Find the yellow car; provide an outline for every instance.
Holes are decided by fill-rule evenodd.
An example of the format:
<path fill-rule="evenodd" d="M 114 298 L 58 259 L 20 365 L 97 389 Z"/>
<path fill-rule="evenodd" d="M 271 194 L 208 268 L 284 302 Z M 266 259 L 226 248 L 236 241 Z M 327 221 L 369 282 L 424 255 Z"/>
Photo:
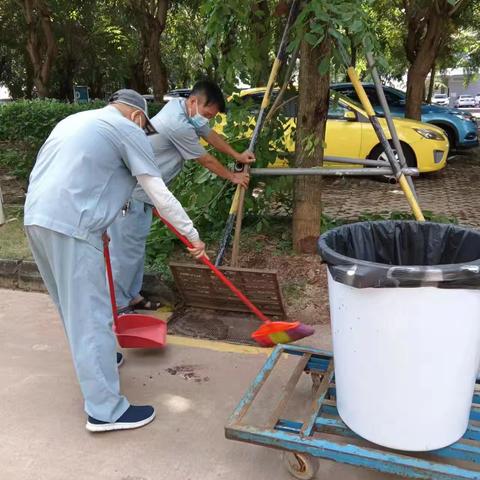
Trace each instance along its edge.
<path fill-rule="evenodd" d="M 325 143 L 325 156 L 330 156 L 365 159 L 375 159 L 388 160 L 369 120 L 367 115 L 361 106 L 343 95 L 335 93 L 332 97 L 328 114 Z M 417 168 L 421 173 L 437 171 L 445 167 L 449 148 L 449 143 L 445 131 L 433 125 L 402 118 L 394 118 L 393 120 L 400 140 L 402 144 L 408 166 Z M 285 133 L 285 144 L 288 152 L 294 152 L 295 148 L 293 134 L 295 128 L 296 104 L 296 97 L 292 97 L 285 107 L 282 112 L 288 118 Z M 240 91 L 237 98 L 241 101 L 251 101 L 259 106 L 266 88 L 262 88 L 248 89 Z M 325 162 L 324 167 L 349 168 L 354 167 L 345 164 Z M 283 167 L 288 166 L 286 161 L 279 157 L 271 167 Z M 385 119 L 380 118 L 380 123 L 387 137 L 391 139 Z M 226 119 L 225 118 L 213 128 L 219 132 L 223 131 Z"/>

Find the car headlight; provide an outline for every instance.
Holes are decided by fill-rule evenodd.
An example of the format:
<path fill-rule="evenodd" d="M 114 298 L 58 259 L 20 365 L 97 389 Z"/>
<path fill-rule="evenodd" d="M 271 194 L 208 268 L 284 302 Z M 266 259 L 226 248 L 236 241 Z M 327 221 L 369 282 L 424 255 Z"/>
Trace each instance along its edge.
<path fill-rule="evenodd" d="M 469 115 L 459 113 L 455 113 L 454 115 L 462 120 L 470 121 L 471 120 L 471 116 Z"/>
<path fill-rule="evenodd" d="M 427 139 L 436 140 L 443 140 L 446 138 L 440 134 L 433 130 L 427 129 L 414 129 L 418 134 Z"/>

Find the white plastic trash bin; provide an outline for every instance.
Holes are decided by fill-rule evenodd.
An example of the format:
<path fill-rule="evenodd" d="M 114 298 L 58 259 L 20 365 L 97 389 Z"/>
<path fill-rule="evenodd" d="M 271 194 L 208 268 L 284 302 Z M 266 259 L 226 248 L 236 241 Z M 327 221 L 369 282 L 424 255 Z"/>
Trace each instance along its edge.
<path fill-rule="evenodd" d="M 434 450 L 450 445 L 462 437 L 467 428 L 480 355 L 480 233 L 455 226 L 430 223 L 404 222 L 367 222 L 340 227 L 324 234 L 319 241 L 319 251 L 328 264 L 330 307 L 334 352 L 337 407 L 342 420 L 355 432 L 367 440 L 389 448 L 414 451 Z"/>

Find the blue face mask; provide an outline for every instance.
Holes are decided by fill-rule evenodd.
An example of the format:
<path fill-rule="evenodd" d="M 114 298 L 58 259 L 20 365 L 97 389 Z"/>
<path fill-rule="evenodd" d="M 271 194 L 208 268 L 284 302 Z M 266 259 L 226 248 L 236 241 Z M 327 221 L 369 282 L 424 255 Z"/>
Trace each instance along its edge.
<path fill-rule="evenodd" d="M 192 116 L 188 119 L 194 128 L 198 129 L 203 127 L 209 123 L 209 120 L 198 112 L 198 105 L 196 102 L 196 114 Z"/>

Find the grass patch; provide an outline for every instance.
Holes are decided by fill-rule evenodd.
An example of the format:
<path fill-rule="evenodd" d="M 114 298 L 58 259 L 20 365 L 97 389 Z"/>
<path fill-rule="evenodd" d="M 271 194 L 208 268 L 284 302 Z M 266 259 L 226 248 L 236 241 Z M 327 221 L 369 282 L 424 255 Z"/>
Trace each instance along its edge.
<path fill-rule="evenodd" d="M 291 305 L 303 299 L 305 295 L 305 288 L 308 282 L 304 281 L 294 282 L 289 282 L 282 286 L 282 292 L 285 300 L 288 305 Z"/>
<path fill-rule="evenodd" d="M 4 210 L 7 222 L 7 223 L 0 227 L 0 258 L 17 259 L 33 259 L 23 228 L 23 207 L 4 206 Z"/>
<path fill-rule="evenodd" d="M 392 211 L 393 212 L 372 213 L 368 213 L 360 214 L 358 221 L 362 222 L 366 221 L 403 220 L 415 220 L 414 216 L 408 212 L 404 212 Z M 439 214 L 434 214 L 433 212 L 426 210 L 422 210 L 426 221 L 434 222 L 438 223 L 455 224 L 459 223 L 457 218 L 452 216 L 450 217 L 445 215 Z"/>

